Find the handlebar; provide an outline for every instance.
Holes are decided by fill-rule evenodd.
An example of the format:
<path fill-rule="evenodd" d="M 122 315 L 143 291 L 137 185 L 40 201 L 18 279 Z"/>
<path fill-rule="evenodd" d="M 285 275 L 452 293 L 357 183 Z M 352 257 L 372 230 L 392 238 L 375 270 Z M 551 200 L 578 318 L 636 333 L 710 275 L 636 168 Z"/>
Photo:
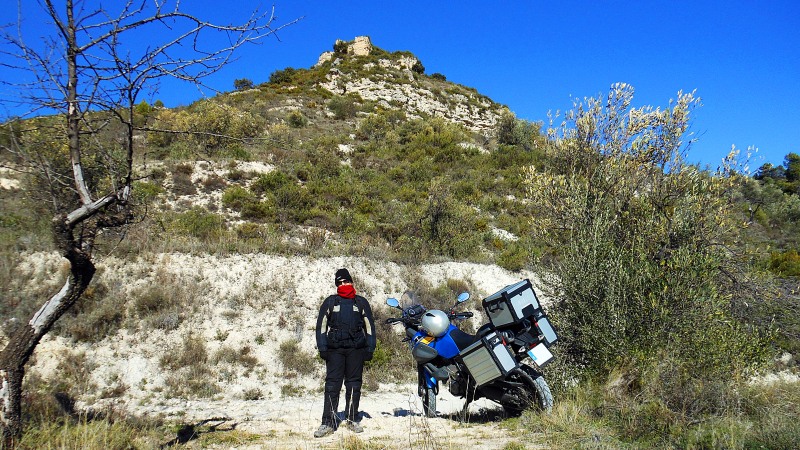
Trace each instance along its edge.
<path fill-rule="evenodd" d="M 471 318 L 475 315 L 471 312 L 467 311 L 468 312 L 453 313 L 447 314 L 451 321 L 452 320 L 462 320 L 466 319 Z"/>
<path fill-rule="evenodd" d="M 390 318 L 386 319 L 385 323 L 392 324 L 402 323 L 408 327 L 417 327 L 420 325 L 423 314 L 426 310 L 422 305 L 413 305 L 402 310 L 402 315 L 398 318 Z M 459 312 L 450 311 L 447 316 L 451 321 L 468 319 L 473 317 L 474 313 L 469 311 Z"/>

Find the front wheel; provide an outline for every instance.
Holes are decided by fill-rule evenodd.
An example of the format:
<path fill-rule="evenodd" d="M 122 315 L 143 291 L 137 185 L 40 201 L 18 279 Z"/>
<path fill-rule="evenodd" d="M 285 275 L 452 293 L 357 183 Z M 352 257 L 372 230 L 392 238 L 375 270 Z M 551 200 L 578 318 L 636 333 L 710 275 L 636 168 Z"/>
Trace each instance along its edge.
<path fill-rule="evenodd" d="M 432 388 L 425 387 L 423 393 L 422 399 L 423 403 L 423 412 L 426 417 L 436 417 L 436 394 L 434 389 Z"/>

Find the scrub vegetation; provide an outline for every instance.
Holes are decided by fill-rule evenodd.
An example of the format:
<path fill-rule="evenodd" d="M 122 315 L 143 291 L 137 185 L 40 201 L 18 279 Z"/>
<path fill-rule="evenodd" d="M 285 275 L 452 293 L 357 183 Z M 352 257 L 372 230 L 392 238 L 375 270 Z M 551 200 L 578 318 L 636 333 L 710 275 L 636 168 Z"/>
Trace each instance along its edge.
<path fill-rule="evenodd" d="M 544 372 L 557 399 L 551 416 L 529 414 L 504 424 L 520 438 L 506 448 L 521 448 L 531 432 L 549 448 L 793 448 L 800 447 L 798 382 L 757 382 L 758 376 L 777 371 L 796 373 L 800 339 L 800 156 L 790 153 L 781 166 L 764 165 L 749 175 L 735 152 L 716 169 L 689 164 L 691 114 L 699 99 L 692 93 L 680 93 L 666 108 L 632 107 L 633 87 L 618 83 L 605 95 L 577 101 L 573 109 L 545 124 L 522 121 L 507 111 L 490 131 L 477 132 L 435 116 L 412 116 L 389 102 L 368 101 L 355 94 L 336 95 L 319 86 L 331 68 L 331 61 L 314 68 L 277 70 L 261 85 L 243 77 L 234 81 L 235 91 L 174 109 L 140 104 L 139 175 L 134 191 L 136 224 L 96 237 L 99 250 L 132 259 L 163 252 L 221 255 L 240 253 L 325 256 L 354 255 L 411 265 L 454 260 L 496 264 L 513 272 L 524 268 L 540 274 L 555 304 L 548 310 L 560 336 L 555 361 Z M 129 293 L 125 309 L 112 299 L 122 295 L 119 286 L 94 283 L 57 326 L 56 334 L 80 342 L 96 342 L 122 329 L 172 330 L 190 313 L 191 283 L 159 273 L 155 285 Z M 42 294 L 21 288 L 12 264 L 18 253 L 53 249 L 46 217 L 52 214 L 34 179 L 20 175 L 21 190 L 0 189 L 0 313 L 6 333 L 32 312 Z M 163 443 L 164 424 L 120 420 L 63 420 L 60 414 L 43 412 L 28 424 L 19 448 L 58 447 L 82 438 L 83 448 L 145 448 L 156 439 Z M 160 365 L 173 371 L 166 394 L 214 396 L 218 386 L 208 376 L 211 365 L 229 365 L 245 371 L 258 367 L 247 348 L 233 348 L 211 355 L 198 337 L 187 335 L 181 347 L 162 357 Z M 376 63 L 409 55 L 378 50 L 368 57 L 340 57 L 338 70 L 354 79 L 388 75 L 449 98 L 482 98 L 474 90 L 447 82 L 444 75 L 415 72 L 413 82 L 399 70 Z M 27 121 L 11 120 L 0 125 L 0 144 L 43 145 L 56 171 L 69 171 L 58 117 L 44 117 Z M 376 385 L 378 376 L 402 381 L 411 363 L 405 346 L 385 328 L 385 309 L 375 308 L 379 344 L 367 370 L 365 386 Z M 279 362 L 295 376 L 315 372 L 320 362 L 290 341 L 281 343 Z M 411 281 L 427 299 L 447 305 L 470 285 L 457 279 L 437 288 Z M 42 383 L 32 390 L 31 405 L 47 404 L 52 387 Z M 217 168 L 212 176 L 198 174 L 197 160 Z M 269 172 L 241 168 L 244 162 L 269 165 Z M 19 161 L 3 151 L 0 164 L 12 167 Z M 260 390 L 244 395 L 258 399 Z"/>

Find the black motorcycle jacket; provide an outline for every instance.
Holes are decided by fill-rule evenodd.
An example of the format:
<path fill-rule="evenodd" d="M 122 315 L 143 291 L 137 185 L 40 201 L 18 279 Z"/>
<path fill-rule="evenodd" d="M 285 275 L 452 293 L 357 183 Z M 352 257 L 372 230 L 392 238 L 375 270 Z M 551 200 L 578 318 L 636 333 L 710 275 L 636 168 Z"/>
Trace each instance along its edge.
<path fill-rule="evenodd" d="M 338 295 L 332 295 L 325 299 L 320 308 L 316 326 L 316 337 L 317 347 L 320 352 L 341 348 L 366 348 L 369 353 L 374 352 L 376 344 L 375 327 L 371 309 L 367 300 L 363 297 L 357 295 L 351 299 L 345 298 Z"/>

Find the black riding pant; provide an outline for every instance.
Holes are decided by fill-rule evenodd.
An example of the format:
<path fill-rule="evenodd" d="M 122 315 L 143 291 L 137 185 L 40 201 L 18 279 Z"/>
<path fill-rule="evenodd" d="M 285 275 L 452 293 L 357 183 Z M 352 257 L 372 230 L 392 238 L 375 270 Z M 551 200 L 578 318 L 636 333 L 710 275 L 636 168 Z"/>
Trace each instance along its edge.
<path fill-rule="evenodd" d="M 337 413 L 340 393 L 343 381 L 346 389 L 346 396 L 345 419 L 355 421 L 358 417 L 365 349 L 343 348 L 330 350 L 327 357 L 326 366 L 326 374 L 324 394 L 324 406 L 322 418 L 322 424 L 328 425 L 335 428 L 338 420 Z"/>

